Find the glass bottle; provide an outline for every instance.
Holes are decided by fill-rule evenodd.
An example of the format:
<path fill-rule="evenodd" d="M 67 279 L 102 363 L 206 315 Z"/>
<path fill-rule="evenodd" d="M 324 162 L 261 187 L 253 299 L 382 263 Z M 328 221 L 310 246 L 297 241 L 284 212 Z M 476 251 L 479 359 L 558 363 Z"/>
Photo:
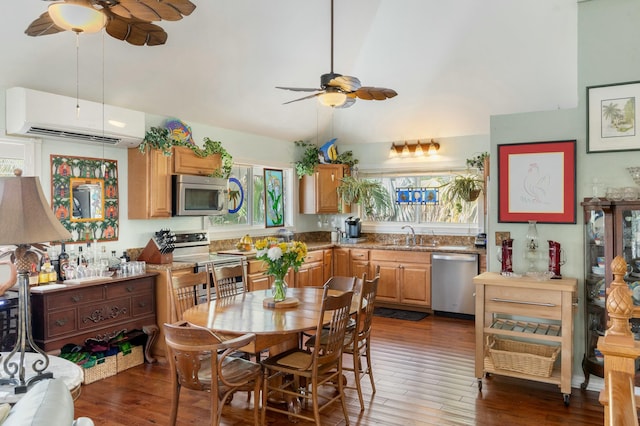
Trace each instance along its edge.
<path fill-rule="evenodd" d="M 58 273 L 61 280 L 63 281 L 66 279 L 65 268 L 69 264 L 70 260 L 70 256 L 69 255 L 65 250 L 65 243 L 61 243 L 61 251 L 59 255 L 59 269 Z"/>

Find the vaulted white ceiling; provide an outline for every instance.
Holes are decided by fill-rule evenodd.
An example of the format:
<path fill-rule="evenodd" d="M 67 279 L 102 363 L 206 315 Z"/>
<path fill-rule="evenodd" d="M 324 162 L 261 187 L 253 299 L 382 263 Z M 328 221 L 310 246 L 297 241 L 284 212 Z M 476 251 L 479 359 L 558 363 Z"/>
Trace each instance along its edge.
<path fill-rule="evenodd" d="M 330 0 L 191 0 L 198 6 L 192 15 L 176 22 L 159 22 L 170 36 L 165 46 L 135 47 L 102 33 L 80 35 L 78 51 L 73 32 L 31 38 L 23 33 L 29 23 L 45 11 L 49 2 L 37 0 L 3 0 L 0 4 L 0 87 L 20 86 L 66 95 L 84 98 L 212 126 L 239 130 L 286 140 L 315 140 L 337 135 L 343 143 L 376 142 L 482 134 L 489 134 L 490 115 L 576 107 L 577 99 L 577 0 L 335 0 L 335 72 L 358 77 L 364 85 L 396 89 L 398 96 L 382 102 L 358 100 L 351 108 L 331 110 L 312 100 L 281 104 L 306 94 L 279 90 L 275 86 L 319 87 L 321 74 L 330 72 Z"/>

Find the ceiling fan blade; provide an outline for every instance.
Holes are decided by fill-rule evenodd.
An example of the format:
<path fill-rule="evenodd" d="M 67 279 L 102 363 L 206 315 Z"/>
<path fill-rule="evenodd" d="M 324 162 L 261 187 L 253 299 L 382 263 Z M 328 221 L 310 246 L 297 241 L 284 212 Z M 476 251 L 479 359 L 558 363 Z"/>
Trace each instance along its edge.
<path fill-rule="evenodd" d="M 347 97 L 345 101 L 342 105 L 334 107 L 336 108 L 340 108 L 342 109 L 351 107 L 356 101 L 356 97 L 347 95 Z"/>
<path fill-rule="evenodd" d="M 26 34 L 30 36 L 39 36 L 53 34 L 64 31 L 65 30 L 55 25 L 48 12 L 48 11 L 42 14 L 37 19 L 33 21 L 25 31 Z"/>
<path fill-rule="evenodd" d="M 383 100 L 397 96 L 397 92 L 391 89 L 386 88 L 370 87 L 362 87 L 352 93 L 357 97 L 361 99 L 368 100 Z"/>
<path fill-rule="evenodd" d="M 168 36 L 164 29 L 152 23 L 135 19 L 124 18 L 115 14 L 104 11 L 110 16 L 106 26 L 107 33 L 113 37 L 127 42 L 133 45 L 140 46 L 146 45 L 149 46 L 163 45 L 166 41 Z"/>
<path fill-rule="evenodd" d="M 295 102 L 312 98 L 316 97 L 323 93 L 324 92 L 321 92 L 317 93 L 300 98 L 290 101 L 283 103 L 283 105 L 289 104 Z"/>
<path fill-rule="evenodd" d="M 359 89 L 361 86 L 360 80 L 356 77 L 340 75 L 330 80 L 327 85 L 332 87 L 336 87 L 340 88 L 343 92 L 353 92 Z"/>
<path fill-rule="evenodd" d="M 276 88 L 285 90 L 296 91 L 309 92 L 316 91 L 320 91 L 323 89 L 317 88 L 304 88 L 288 87 L 284 87 L 276 86 Z"/>
<path fill-rule="evenodd" d="M 188 0 L 121 0 L 116 4 L 112 6 L 108 6 L 108 0 L 98 0 L 105 7 L 109 7 L 110 11 L 124 18 L 135 18 L 145 21 L 158 21 L 162 20 L 173 21 L 179 20 L 192 13 L 196 6 Z"/>

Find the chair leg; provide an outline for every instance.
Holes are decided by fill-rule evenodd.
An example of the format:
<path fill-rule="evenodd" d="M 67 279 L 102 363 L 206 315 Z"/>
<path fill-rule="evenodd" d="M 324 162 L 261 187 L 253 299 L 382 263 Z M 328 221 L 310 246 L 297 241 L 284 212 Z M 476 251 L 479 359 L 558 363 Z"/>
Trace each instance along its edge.
<path fill-rule="evenodd" d="M 353 365 L 354 379 L 359 400 L 361 411 L 364 411 L 364 403 L 362 394 L 361 383 L 361 365 L 360 352 L 357 347 L 357 343 L 354 343 L 353 354 Z"/>
<path fill-rule="evenodd" d="M 259 425 L 264 424 L 264 418 L 261 424 L 260 413 L 260 403 L 261 395 L 260 391 L 262 387 L 262 377 L 257 377 L 255 380 L 255 384 L 253 392 L 254 394 L 254 422 L 255 426 Z"/>
<path fill-rule="evenodd" d="M 263 372 L 262 398 L 261 416 L 261 420 L 260 424 L 266 425 L 266 419 L 267 403 L 269 391 L 268 390 L 268 370 L 265 368 Z"/>
<path fill-rule="evenodd" d="M 317 378 L 311 380 L 312 394 L 312 401 L 314 417 L 316 425 L 317 426 L 322 426 L 320 420 L 318 393 Z"/>
<path fill-rule="evenodd" d="M 372 367 L 371 360 L 371 355 L 370 340 L 371 339 L 367 338 L 366 345 L 366 349 L 367 373 L 369 376 L 371 384 L 372 390 L 372 394 L 376 394 L 376 389 L 374 380 Z"/>
<path fill-rule="evenodd" d="M 349 417 L 348 413 L 345 399 L 344 386 L 344 382 L 342 379 L 343 375 L 341 365 L 338 369 L 339 374 L 338 377 L 338 389 L 341 403 L 345 420 L 345 426 L 349 426 Z"/>
<path fill-rule="evenodd" d="M 177 419 L 178 405 L 181 386 L 177 381 L 172 388 L 171 408 L 170 413 L 170 418 L 169 423 L 171 426 L 175 426 Z"/>

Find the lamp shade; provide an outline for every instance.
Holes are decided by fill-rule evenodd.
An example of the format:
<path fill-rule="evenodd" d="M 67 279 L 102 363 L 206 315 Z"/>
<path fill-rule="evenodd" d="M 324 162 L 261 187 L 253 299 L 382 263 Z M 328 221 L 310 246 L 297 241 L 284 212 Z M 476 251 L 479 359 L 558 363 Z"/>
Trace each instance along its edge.
<path fill-rule="evenodd" d="M 342 105 L 346 102 L 347 98 L 347 94 L 337 91 L 328 91 L 324 93 L 319 95 L 318 98 L 319 101 L 322 105 L 332 107 L 337 107 Z"/>
<path fill-rule="evenodd" d="M 38 177 L 0 177 L 0 245 L 15 245 L 67 240 L 72 237 L 55 216 L 45 198 Z"/>
<path fill-rule="evenodd" d="M 106 25 L 106 17 L 102 12 L 92 7 L 89 2 L 80 2 L 78 3 L 57 3 L 51 4 L 48 8 L 49 14 L 55 25 L 65 30 L 69 30 L 77 33 L 84 32 L 88 33 L 98 32 Z"/>

